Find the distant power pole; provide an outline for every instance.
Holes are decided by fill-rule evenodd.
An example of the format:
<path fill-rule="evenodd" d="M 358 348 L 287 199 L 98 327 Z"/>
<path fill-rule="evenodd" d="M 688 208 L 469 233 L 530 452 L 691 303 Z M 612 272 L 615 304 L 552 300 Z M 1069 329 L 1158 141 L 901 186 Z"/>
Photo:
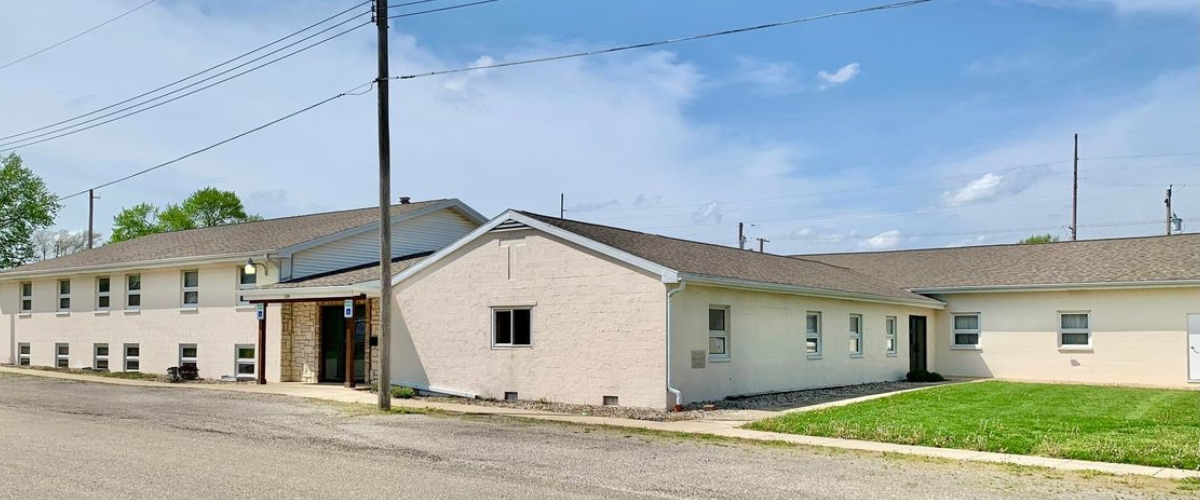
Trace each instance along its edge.
<path fill-rule="evenodd" d="M 1166 191 L 1165 206 L 1166 204 L 1166 235 L 1171 236 L 1172 232 L 1173 213 L 1172 208 L 1172 197 L 1173 185 L 1170 185 Z"/>
<path fill-rule="evenodd" d="M 738 241 L 739 249 L 745 249 L 745 244 L 747 240 L 744 234 L 744 223 L 738 222 Z"/>
<path fill-rule="evenodd" d="M 565 219 L 565 193 L 560 193 L 560 219 Z"/>
<path fill-rule="evenodd" d="M 94 189 L 89 189 L 88 193 L 89 201 L 89 216 L 86 249 L 93 249 L 94 231 L 94 201 L 96 197 L 94 194 Z"/>
<path fill-rule="evenodd" d="M 771 241 L 764 238 L 760 237 L 755 239 L 759 242 L 759 251 L 760 253 L 764 253 L 764 246 L 766 242 L 770 242 Z"/>
<path fill-rule="evenodd" d="M 1077 219 L 1078 197 L 1078 162 L 1079 158 L 1078 151 L 1078 134 L 1074 134 L 1074 157 L 1073 180 L 1072 214 L 1071 233 L 1071 241 L 1077 241 Z"/>

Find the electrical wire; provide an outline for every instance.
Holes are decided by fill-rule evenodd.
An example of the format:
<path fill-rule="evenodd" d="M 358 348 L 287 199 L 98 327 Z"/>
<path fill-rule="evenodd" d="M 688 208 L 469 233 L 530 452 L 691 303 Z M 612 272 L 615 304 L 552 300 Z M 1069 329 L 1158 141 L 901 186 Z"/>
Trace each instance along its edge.
<path fill-rule="evenodd" d="M 491 3 L 499 1 L 500 0 L 481 0 L 464 4 L 414 12 L 389 16 L 388 19 L 393 19 L 402 18 L 439 12 L 453 10 Z M 421 2 L 412 2 L 409 4 L 416 3 L 423 3 Z"/>
<path fill-rule="evenodd" d="M 501 68 L 613 53 L 717 37 L 808 22 L 842 16 L 902 8 L 929 2 L 933 0 L 911 0 L 819 15 L 796 19 L 688 36 L 574 53 L 523 60 L 435 71 L 390 77 L 390 79 L 403 80 L 443 75 L 470 71 Z"/>
<path fill-rule="evenodd" d="M 29 54 L 4 64 L 0 66 L 0 70 L 4 69 L 19 63 L 51 50 L 81 37 L 89 33 L 114 22 L 143 8 L 155 2 L 157 0 L 150 0 L 103 22 L 74 35 Z"/>
<path fill-rule="evenodd" d="M 373 88 L 374 80 L 327 98 L 268 122 L 238 134 L 199 149 L 190 152 L 178 157 L 119 178 L 66 196 L 59 197 L 57 201 L 62 201 L 86 194 L 90 191 L 110 186 L 145 174 L 162 168 L 236 140 L 264 129 L 343 97 L 363 95 Z M 356 92 L 363 87 L 368 87 L 366 91 Z"/>

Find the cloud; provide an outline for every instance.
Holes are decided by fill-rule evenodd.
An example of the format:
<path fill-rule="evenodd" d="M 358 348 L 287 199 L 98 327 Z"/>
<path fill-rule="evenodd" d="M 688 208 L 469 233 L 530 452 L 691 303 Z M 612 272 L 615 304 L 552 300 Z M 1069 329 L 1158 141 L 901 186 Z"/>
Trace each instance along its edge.
<path fill-rule="evenodd" d="M 804 90 L 799 83 L 800 78 L 794 65 L 789 62 L 779 62 L 769 61 L 748 57 L 738 57 L 736 70 L 733 77 L 728 80 L 732 83 L 739 83 L 751 85 L 764 94 L 772 96 L 781 96 L 793 94 Z"/>
<path fill-rule="evenodd" d="M 1200 8 L 1200 3 L 1193 0 L 1023 0 L 1029 3 L 1048 7 L 1061 8 L 1092 9 L 1100 8 L 1113 10 L 1119 13 L 1152 13 L 1167 14 L 1194 11 Z"/>
<path fill-rule="evenodd" d="M 1019 194 L 1029 189 L 1041 178 L 1049 174 L 1049 167 L 1040 165 L 1038 166 L 1022 166 L 997 173 L 988 172 L 970 181 L 964 186 L 943 193 L 943 203 L 949 206 L 956 206 L 981 202 L 991 201 Z"/>
<path fill-rule="evenodd" d="M 893 229 L 878 234 L 864 241 L 862 246 L 874 250 L 883 250 L 895 248 L 900 242 L 900 230 Z"/>
<path fill-rule="evenodd" d="M 692 221 L 696 224 L 703 224 L 711 222 L 719 224 L 723 220 L 723 216 L 720 205 L 717 201 L 710 201 L 699 208 L 691 215 Z"/>
<path fill-rule="evenodd" d="M 571 212 L 587 212 L 603 210 L 619 207 L 620 205 L 620 201 L 614 198 L 603 202 L 586 202 L 573 205 L 566 207 L 566 211 Z"/>
<path fill-rule="evenodd" d="M 845 65 L 832 73 L 823 70 L 818 72 L 817 77 L 823 82 L 818 86 L 818 90 L 823 90 L 844 84 L 855 78 L 860 73 L 860 64 L 856 62 Z"/>

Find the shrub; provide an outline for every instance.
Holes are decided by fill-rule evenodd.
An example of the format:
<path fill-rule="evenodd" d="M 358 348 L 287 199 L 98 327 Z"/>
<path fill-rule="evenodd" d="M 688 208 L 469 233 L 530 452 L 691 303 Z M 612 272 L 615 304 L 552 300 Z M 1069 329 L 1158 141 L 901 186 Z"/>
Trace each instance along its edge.
<path fill-rule="evenodd" d="M 922 370 L 909 371 L 906 376 L 906 380 L 910 382 L 940 382 L 945 381 L 945 378 L 937 372 L 930 372 Z"/>
<path fill-rule="evenodd" d="M 411 399 L 416 395 L 416 391 L 412 387 L 396 386 L 391 388 L 391 394 L 393 398 L 402 399 Z"/>

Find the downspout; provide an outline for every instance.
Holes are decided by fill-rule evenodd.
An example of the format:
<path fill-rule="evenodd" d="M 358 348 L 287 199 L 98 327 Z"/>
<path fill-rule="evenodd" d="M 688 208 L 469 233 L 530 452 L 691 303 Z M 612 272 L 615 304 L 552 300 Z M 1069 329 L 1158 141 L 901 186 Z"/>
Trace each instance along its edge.
<path fill-rule="evenodd" d="M 673 328 L 672 315 L 672 298 L 675 294 L 684 290 L 686 286 L 686 282 L 679 279 L 679 285 L 667 291 L 666 296 L 666 384 L 667 390 L 675 396 L 674 411 L 682 411 L 682 402 L 683 400 L 681 391 L 673 386 L 672 369 L 672 332 Z"/>

